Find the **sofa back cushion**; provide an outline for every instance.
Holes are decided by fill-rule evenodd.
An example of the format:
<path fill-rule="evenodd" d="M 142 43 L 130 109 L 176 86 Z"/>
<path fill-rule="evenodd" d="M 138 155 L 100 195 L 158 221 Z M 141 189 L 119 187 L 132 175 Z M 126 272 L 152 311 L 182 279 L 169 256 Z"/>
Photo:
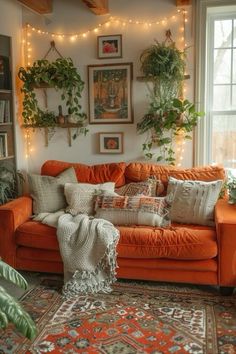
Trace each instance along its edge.
<path fill-rule="evenodd" d="M 145 180 L 153 175 L 164 184 L 165 188 L 167 188 L 169 177 L 173 177 L 177 179 L 186 180 L 196 180 L 208 182 L 218 180 L 225 180 L 225 172 L 223 167 L 219 166 L 211 166 L 197 167 L 185 169 L 177 168 L 173 166 L 153 164 L 141 162 L 133 162 L 128 164 L 125 170 L 125 177 L 127 182 L 136 181 L 136 182 Z"/>
<path fill-rule="evenodd" d="M 48 160 L 42 165 L 41 170 L 42 175 L 56 176 L 60 173 L 66 169 L 70 167 L 74 167 L 76 174 L 78 182 L 96 184 L 108 182 L 115 182 L 116 188 L 125 184 L 125 180 L 124 173 L 126 165 L 124 162 L 116 163 L 112 163 L 100 164 L 91 166 L 79 163 L 74 163 L 66 162 L 55 160 Z"/>

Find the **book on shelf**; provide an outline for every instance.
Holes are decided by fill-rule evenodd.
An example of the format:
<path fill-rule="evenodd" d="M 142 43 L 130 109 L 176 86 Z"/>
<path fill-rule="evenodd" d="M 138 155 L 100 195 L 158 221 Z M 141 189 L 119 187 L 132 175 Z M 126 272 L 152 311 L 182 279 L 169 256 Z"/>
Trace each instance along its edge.
<path fill-rule="evenodd" d="M 7 139 L 7 132 L 0 132 L 0 158 L 3 158 L 8 156 L 8 152 Z"/>
<path fill-rule="evenodd" d="M 10 116 L 10 101 L 8 100 L 0 100 L 0 123 L 9 123 L 11 119 Z"/>
<path fill-rule="evenodd" d="M 4 117 L 4 121 L 5 123 L 9 123 L 10 121 L 10 101 L 8 100 L 6 100 L 5 103 Z"/>
<path fill-rule="evenodd" d="M 5 113 L 5 100 L 0 100 L 0 123 L 4 123 Z"/>

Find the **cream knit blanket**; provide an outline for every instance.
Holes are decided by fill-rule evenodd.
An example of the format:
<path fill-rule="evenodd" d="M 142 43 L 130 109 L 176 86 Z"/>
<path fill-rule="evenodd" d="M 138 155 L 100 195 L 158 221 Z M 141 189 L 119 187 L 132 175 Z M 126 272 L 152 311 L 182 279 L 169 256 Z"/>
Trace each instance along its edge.
<path fill-rule="evenodd" d="M 119 231 L 108 221 L 101 219 L 91 218 L 87 215 L 81 214 L 74 216 L 62 212 L 55 215 L 58 221 L 57 230 L 57 235 L 60 251 L 64 266 L 64 281 L 63 294 L 67 297 L 71 297 L 83 293 L 109 292 L 112 290 L 110 286 L 116 279 L 116 246 L 119 239 Z M 37 216 L 37 220 L 49 225 L 53 219 L 51 226 L 55 226 L 55 217 L 50 214 L 45 215 L 41 219 Z"/>

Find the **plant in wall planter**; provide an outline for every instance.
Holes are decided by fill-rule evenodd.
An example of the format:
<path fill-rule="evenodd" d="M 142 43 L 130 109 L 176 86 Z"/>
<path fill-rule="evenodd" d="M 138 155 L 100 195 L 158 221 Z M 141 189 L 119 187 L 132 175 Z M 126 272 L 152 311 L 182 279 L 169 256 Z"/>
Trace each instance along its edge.
<path fill-rule="evenodd" d="M 185 139 L 191 139 L 190 133 L 197 124 L 198 118 L 204 114 L 195 110 L 195 105 L 186 99 L 181 99 L 182 93 L 182 84 L 184 79 L 185 67 L 185 53 L 177 49 L 174 42 L 170 39 L 170 43 L 165 42 L 160 43 L 156 41 L 155 44 L 143 51 L 140 58 L 141 62 L 141 69 L 147 81 L 147 86 L 149 90 L 150 102 L 148 111 L 137 124 L 137 130 L 139 134 L 147 133 L 147 137 L 146 141 L 143 145 L 143 151 L 146 158 L 151 159 L 156 155 L 156 161 L 162 161 L 174 165 L 175 163 L 175 153 L 174 146 L 176 138 L 180 134 Z M 158 148 L 158 153 L 155 152 Z"/>
<path fill-rule="evenodd" d="M 43 88 L 50 87 L 61 91 L 61 100 L 66 102 L 67 112 L 68 116 L 73 117 L 73 121 L 80 126 L 78 133 L 87 133 L 86 122 L 87 118 L 79 102 L 84 88 L 84 84 L 77 70 L 74 66 L 71 58 L 57 58 L 54 62 L 50 62 L 46 59 L 38 60 L 33 63 L 32 67 L 26 68 L 20 67 L 18 74 L 19 78 L 23 81 L 22 91 L 24 95 L 23 106 L 23 121 L 25 126 L 42 127 L 54 127 L 57 123 L 57 114 L 40 108 L 38 102 L 34 89 L 38 87 Z"/>

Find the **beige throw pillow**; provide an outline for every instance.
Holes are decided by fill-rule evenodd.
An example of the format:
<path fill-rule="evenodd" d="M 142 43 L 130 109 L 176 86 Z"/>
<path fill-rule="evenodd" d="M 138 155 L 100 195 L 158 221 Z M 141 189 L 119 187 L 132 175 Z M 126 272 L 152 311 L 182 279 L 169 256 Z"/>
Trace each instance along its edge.
<path fill-rule="evenodd" d="M 191 224 L 196 224 L 214 226 L 214 208 L 219 196 L 221 189 L 222 185 L 222 181 L 220 180 L 209 182 L 198 181 L 188 180 L 180 180 L 170 177 L 167 190 L 167 194 L 172 194 L 172 201 L 170 213 L 170 217 L 171 221 L 182 223 Z"/>
<path fill-rule="evenodd" d="M 73 167 L 67 169 L 55 177 L 49 176 L 45 176 L 33 174 L 29 174 L 28 177 L 30 192 L 33 199 L 33 213 L 36 214 L 50 212 L 54 212 L 58 210 L 66 207 L 66 200 L 64 194 L 64 184 L 67 182 L 77 182 L 77 178 Z"/>
<path fill-rule="evenodd" d="M 90 215 L 94 215 L 94 207 L 95 197 L 100 194 L 107 191 L 110 192 L 114 192 L 115 184 L 114 182 L 105 182 L 107 183 L 99 184 L 75 183 L 66 183 L 64 190 L 65 195 L 68 205 L 66 211 L 73 215 L 77 215 L 79 213 Z"/>

